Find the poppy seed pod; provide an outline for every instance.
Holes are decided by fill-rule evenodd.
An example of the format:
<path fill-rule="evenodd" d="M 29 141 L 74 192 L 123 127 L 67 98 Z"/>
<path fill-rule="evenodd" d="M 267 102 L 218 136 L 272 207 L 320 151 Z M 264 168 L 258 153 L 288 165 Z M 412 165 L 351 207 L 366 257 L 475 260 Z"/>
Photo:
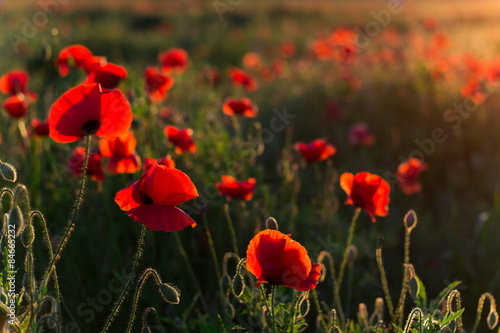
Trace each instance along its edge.
<path fill-rule="evenodd" d="M 406 229 L 410 232 L 416 227 L 418 221 L 417 216 L 414 210 L 409 210 L 405 216 L 404 217 L 404 224 Z"/>
<path fill-rule="evenodd" d="M 233 277 L 232 290 L 233 292 L 236 297 L 241 297 L 243 293 L 245 288 L 245 284 L 242 276 L 238 273 Z"/>
<path fill-rule="evenodd" d="M 0 172 L 2 176 L 3 179 L 7 181 L 14 182 L 17 180 L 17 172 L 14 166 L 9 163 L 4 162 L 0 162 Z"/>
<path fill-rule="evenodd" d="M 310 309 L 310 303 L 308 295 L 308 293 L 304 293 L 299 302 L 297 306 L 298 308 L 298 312 L 301 317 L 305 317 L 308 313 Z"/>
<path fill-rule="evenodd" d="M 35 238 L 35 230 L 32 224 L 30 223 L 28 223 L 25 227 L 21 234 L 21 239 L 23 246 L 27 248 L 28 247 L 32 244 Z"/>
<path fill-rule="evenodd" d="M 9 214 L 8 219 L 8 221 L 10 225 L 14 225 L 16 228 L 16 237 L 18 237 L 24 229 L 24 224 L 25 226 L 23 215 L 21 210 L 19 206 L 15 205 L 17 206 L 13 207 Z"/>

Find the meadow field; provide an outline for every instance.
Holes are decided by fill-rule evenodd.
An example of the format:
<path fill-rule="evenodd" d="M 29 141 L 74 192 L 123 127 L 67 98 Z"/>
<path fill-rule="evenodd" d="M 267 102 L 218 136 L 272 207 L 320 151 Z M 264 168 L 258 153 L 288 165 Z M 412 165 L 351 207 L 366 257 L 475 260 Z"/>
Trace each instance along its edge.
<path fill-rule="evenodd" d="M 500 4 L 494 0 L 281 1 L 269 0 L 159 1 L 0 0 L 0 208 L 4 217 L 0 246 L 3 267 L 0 273 L 0 329 L 7 332 L 499 332 L 495 300 L 500 294 Z"/>

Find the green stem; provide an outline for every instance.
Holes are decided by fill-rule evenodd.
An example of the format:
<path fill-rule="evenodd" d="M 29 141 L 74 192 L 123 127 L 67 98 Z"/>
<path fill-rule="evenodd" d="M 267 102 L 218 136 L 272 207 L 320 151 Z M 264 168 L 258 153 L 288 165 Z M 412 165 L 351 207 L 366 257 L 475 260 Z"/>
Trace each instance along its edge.
<path fill-rule="evenodd" d="M 326 333 L 328 330 L 326 322 L 324 320 L 320 305 L 316 290 L 314 288 L 312 292 L 316 307 L 317 307 L 318 315 L 320 319 L 321 324 Z"/>
<path fill-rule="evenodd" d="M 346 246 L 343 255 L 339 273 L 337 280 L 337 283 L 335 289 L 335 294 L 339 293 L 343 278 L 348 257 L 349 248 L 352 243 L 353 238 L 356 225 L 356 222 L 359 216 L 361 209 L 361 208 L 357 207 L 353 215 L 349 231 L 349 234 Z"/>
<path fill-rule="evenodd" d="M 271 313 L 267 298 L 265 294 L 263 284 L 261 284 L 259 289 L 261 290 L 262 296 L 268 313 Z"/>
<path fill-rule="evenodd" d="M 224 206 L 224 210 L 230 231 L 232 239 L 234 251 L 234 252 L 237 256 L 239 252 L 238 251 L 237 240 L 235 231 L 232 220 L 230 216 L 229 209 L 229 205 L 226 203 Z"/>
<path fill-rule="evenodd" d="M 409 253 L 411 228 L 405 228 L 405 236 L 404 259 L 404 265 L 402 286 L 399 299 L 398 306 L 396 313 L 396 318 L 398 318 L 398 323 L 401 327 L 403 323 L 404 309 L 404 304 L 406 296 L 407 289 L 409 281 L 408 267 L 409 261 Z"/>
<path fill-rule="evenodd" d="M 380 274 L 384 292 L 387 304 L 391 318 L 392 323 L 394 320 L 395 313 L 394 312 L 394 308 L 390 294 L 385 270 L 383 263 L 382 254 L 382 250 L 383 249 L 379 248 L 376 251 L 376 258 Z"/>
<path fill-rule="evenodd" d="M 349 318 L 350 312 L 351 300 L 352 296 L 353 282 L 353 269 L 352 265 L 349 265 L 348 276 L 347 299 L 346 297 L 346 317 Z"/>
<path fill-rule="evenodd" d="M 174 232 L 174 236 L 176 239 L 177 244 L 180 252 L 184 260 L 188 270 L 188 273 L 193 281 L 194 284 L 197 290 L 200 295 L 200 299 L 206 313 L 210 313 L 207 304 L 204 299 L 202 291 L 198 281 L 195 275 L 190 262 L 186 252 L 182 244 L 182 242 L 177 232 Z"/>
<path fill-rule="evenodd" d="M 71 219 L 68 223 L 65 230 L 64 234 L 55 253 L 55 254 L 46 270 L 45 275 L 40 285 L 39 291 L 40 290 L 44 289 L 51 275 L 53 270 L 55 269 L 55 265 L 60 258 L 61 254 L 64 249 L 75 226 L 75 222 L 77 217 L 78 212 L 82 204 L 83 200 L 87 169 L 90 148 L 91 136 L 87 134 L 86 138 L 85 155 L 82 171 L 80 186 L 73 215 Z"/>
<path fill-rule="evenodd" d="M 115 302 L 114 307 L 109 316 L 102 331 L 104 333 L 108 331 L 114 319 L 118 313 L 130 286 L 135 276 L 139 263 L 139 261 L 142 255 L 142 248 L 144 241 L 145 235 L 147 230 L 145 225 L 143 223 L 141 226 L 141 232 L 137 244 L 137 248 L 134 262 L 132 267 L 132 271 L 127 282 L 122 291 L 117 301 Z"/>
<path fill-rule="evenodd" d="M 289 326 L 289 328 L 287 332 L 292 332 L 293 330 L 293 326 L 295 321 L 296 311 L 296 304 L 295 306 L 296 300 L 296 290 L 294 289 L 293 293 L 292 310 L 292 314 L 290 322 L 288 326 Z"/>
<path fill-rule="evenodd" d="M 203 220 L 206 232 L 207 237 L 209 244 L 211 252 L 212 258 L 214 262 L 217 277 L 217 281 L 221 281 L 221 275 L 220 271 L 217 257 L 214 245 L 212 236 L 207 223 L 206 214 L 203 214 Z"/>
<path fill-rule="evenodd" d="M 274 308 L 275 295 L 276 287 L 274 284 L 271 289 L 271 307 L 272 321 L 272 325 L 273 333 L 277 332 L 276 331 L 275 313 Z"/>

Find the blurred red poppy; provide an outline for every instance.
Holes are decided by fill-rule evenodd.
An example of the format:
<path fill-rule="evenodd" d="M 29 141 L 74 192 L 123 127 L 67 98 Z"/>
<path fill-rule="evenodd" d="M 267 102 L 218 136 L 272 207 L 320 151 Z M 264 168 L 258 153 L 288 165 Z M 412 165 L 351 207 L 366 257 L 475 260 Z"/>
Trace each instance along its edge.
<path fill-rule="evenodd" d="M 332 145 L 327 143 L 326 139 L 320 138 L 322 139 L 317 139 L 307 144 L 306 143 L 298 142 L 295 146 L 306 160 L 309 162 L 320 161 L 324 160 L 336 153 L 336 148 Z"/>
<path fill-rule="evenodd" d="M 103 181 L 105 177 L 102 169 L 101 162 L 101 156 L 97 153 L 90 153 L 88 160 L 86 174 L 96 181 Z M 77 177 L 81 177 L 84 162 L 85 154 L 85 147 L 78 147 L 74 149 L 73 153 L 68 162 L 68 167 L 73 173 Z"/>
<path fill-rule="evenodd" d="M 223 107 L 223 113 L 230 116 L 235 115 L 240 115 L 248 117 L 256 117 L 258 113 L 258 107 L 252 103 L 249 98 L 236 99 L 234 98 L 230 97 L 225 100 Z"/>
<path fill-rule="evenodd" d="M 248 92 L 252 92 L 256 90 L 258 86 L 257 82 L 256 81 L 250 74 L 243 70 L 235 67 L 229 69 L 228 75 L 232 80 L 233 81 L 233 85 L 238 86 L 243 86 Z"/>
<path fill-rule="evenodd" d="M 65 76 L 69 73 L 68 69 L 71 65 L 82 68 L 86 66 L 88 61 L 92 61 L 93 56 L 90 50 L 85 47 L 86 46 L 76 44 L 65 48 L 60 51 L 58 58 L 56 62 L 62 76 Z"/>
<path fill-rule="evenodd" d="M 120 173 L 134 173 L 141 169 L 141 161 L 139 157 L 135 152 L 136 142 L 132 132 L 128 131 L 118 137 L 109 139 L 102 139 L 99 143 L 100 152 L 101 156 L 110 158 L 110 159 L 107 165 L 107 170 L 111 173 L 115 174 Z"/>
<path fill-rule="evenodd" d="M 108 89 L 113 89 L 117 87 L 120 82 L 126 79 L 127 75 L 127 71 L 124 67 L 110 63 L 108 63 L 103 66 L 95 66 L 88 75 L 86 83 L 99 83 L 103 88 Z"/>
<path fill-rule="evenodd" d="M 398 181 L 398 185 L 404 193 L 410 195 L 421 191 L 421 185 L 418 180 L 419 174 L 427 169 L 427 164 L 415 158 L 409 158 L 408 160 L 400 164 L 398 167 L 396 174 Z"/>
<path fill-rule="evenodd" d="M 345 203 L 353 205 L 364 209 L 369 213 L 372 218 L 372 222 L 375 222 L 375 216 L 386 216 L 388 212 L 389 195 L 390 189 L 389 185 L 385 180 L 378 176 L 367 172 L 362 172 L 355 175 L 351 173 L 345 173 L 340 176 L 340 184 L 342 188 L 346 193 L 348 197 Z"/>
<path fill-rule="evenodd" d="M 256 182 L 256 178 L 250 178 L 244 181 L 237 181 L 234 177 L 230 176 L 221 176 L 222 183 L 217 183 L 216 185 L 219 191 L 219 194 L 225 194 L 228 200 L 235 199 L 240 199 L 248 201 L 252 198 Z"/>
<path fill-rule="evenodd" d="M 261 58 L 259 54 L 255 52 L 248 52 L 243 56 L 242 61 L 243 67 L 248 70 L 258 71 L 262 69 L 263 65 L 262 59 Z"/>
<path fill-rule="evenodd" d="M 152 103 L 157 104 L 162 102 L 168 97 L 168 92 L 172 87 L 174 83 L 174 79 L 164 74 L 160 73 L 156 67 L 149 66 L 151 67 L 147 67 L 144 73 L 145 82 L 145 86 L 146 92 L 149 98 Z"/>
<path fill-rule="evenodd" d="M 358 123 L 351 126 L 349 130 L 349 141 L 351 145 L 364 145 L 366 146 L 374 144 L 376 140 L 375 136 L 369 131 L 367 123 Z"/>
<path fill-rule="evenodd" d="M 144 172 L 147 172 L 151 167 L 153 165 L 156 163 L 160 165 L 163 165 L 170 168 L 175 168 L 175 161 L 171 158 L 170 154 L 165 157 L 161 158 L 157 160 L 153 158 L 147 156 L 144 160 Z"/>
<path fill-rule="evenodd" d="M 140 179 L 118 192 L 115 197 L 115 201 L 123 211 L 126 211 L 128 216 L 145 225 L 151 230 L 160 230 L 166 232 L 177 231 L 185 228 L 190 225 L 193 227 L 197 225 L 187 214 L 175 206 L 198 197 L 198 192 L 189 177 L 180 170 L 156 164 L 154 164 Z"/>
<path fill-rule="evenodd" d="M 41 121 L 37 119 L 32 119 L 31 124 L 33 131 L 34 134 L 39 137 L 46 136 L 50 135 L 49 134 L 49 124 L 48 120 L 42 121 Z"/>
<path fill-rule="evenodd" d="M 187 53 L 185 50 L 178 48 L 172 48 L 168 50 L 158 54 L 158 60 L 160 64 L 161 70 L 167 73 L 173 72 L 178 73 L 182 73 L 186 70 L 189 65 L 189 61 Z"/>
<path fill-rule="evenodd" d="M 17 70 L 12 70 L 0 76 L 0 91 L 4 94 L 9 96 L 13 96 L 21 94 L 25 95 L 30 103 L 34 102 L 39 98 L 36 94 L 27 88 L 29 81 L 28 75 L 25 71 Z"/>
<path fill-rule="evenodd" d="M 312 263 L 304 246 L 290 238 L 290 235 L 286 235 L 276 230 L 267 229 L 260 232 L 252 239 L 247 249 L 247 257 L 246 266 L 247 270 L 256 276 L 258 280 L 256 286 L 258 288 L 262 282 L 268 283 L 274 285 L 281 285 L 295 289 L 299 291 L 308 291 L 315 288 L 321 275 L 321 265 Z"/>
<path fill-rule="evenodd" d="M 200 74 L 200 78 L 202 81 L 212 85 L 217 85 L 220 81 L 220 73 L 218 69 L 216 68 L 208 67 L 204 67 L 206 68 L 203 68 Z"/>
<path fill-rule="evenodd" d="M 164 133 L 167 139 L 171 142 L 176 146 L 175 150 L 177 154 L 181 154 L 185 152 L 189 152 L 192 153 L 196 152 L 196 146 L 194 142 L 191 137 L 192 137 L 193 133 L 192 129 L 179 129 L 173 126 L 167 125 L 164 130 Z"/>
<path fill-rule="evenodd" d="M 66 92 L 52 105 L 49 116 L 50 137 L 54 140 L 61 143 L 73 142 L 87 135 L 94 134 L 102 138 L 111 138 L 116 137 L 126 132 L 130 128 L 132 121 L 132 111 L 130 105 L 123 94 L 118 90 L 102 90 L 99 84 L 93 83 L 91 84 L 82 84 Z"/>
<path fill-rule="evenodd" d="M 466 84 L 462 86 L 460 90 L 463 97 L 465 98 L 469 98 L 473 103 L 477 104 L 481 104 L 485 102 L 487 96 L 484 85 L 483 87 L 480 82 L 476 77 L 471 77 Z"/>
<path fill-rule="evenodd" d="M 22 117 L 25 116 L 28 110 L 29 104 L 26 98 L 23 94 L 19 94 L 17 95 L 11 96 L 4 100 L 3 105 L 4 108 L 8 113 L 11 117 L 17 119 Z"/>
<path fill-rule="evenodd" d="M 290 40 L 283 42 L 281 45 L 281 53 L 282 57 L 287 58 L 293 57 L 295 55 L 296 51 L 296 47 L 295 43 L 291 40 Z"/>

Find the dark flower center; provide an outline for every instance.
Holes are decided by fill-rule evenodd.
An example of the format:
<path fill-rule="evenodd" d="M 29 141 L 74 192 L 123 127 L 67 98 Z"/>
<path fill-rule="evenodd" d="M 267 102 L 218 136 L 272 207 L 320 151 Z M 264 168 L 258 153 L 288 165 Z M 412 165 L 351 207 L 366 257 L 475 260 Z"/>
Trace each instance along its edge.
<path fill-rule="evenodd" d="M 142 199 L 144 204 L 149 205 L 154 203 L 153 199 L 149 196 L 147 194 L 143 194 Z"/>
<path fill-rule="evenodd" d="M 86 135 L 88 135 L 95 134 L 98 130 L 100 126 L 100 122 L 97 120 L 89 120 L 84 124 L 82 128 L 82 132 Z"/>

